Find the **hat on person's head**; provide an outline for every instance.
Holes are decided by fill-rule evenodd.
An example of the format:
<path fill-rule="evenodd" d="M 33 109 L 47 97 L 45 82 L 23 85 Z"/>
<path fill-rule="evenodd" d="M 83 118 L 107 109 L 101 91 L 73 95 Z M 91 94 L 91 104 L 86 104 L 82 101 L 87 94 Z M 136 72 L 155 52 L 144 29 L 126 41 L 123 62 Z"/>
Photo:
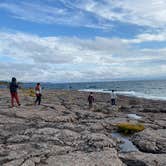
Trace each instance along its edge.
<path fill-rule="evenodd" d="M 16 78 L 14 77 L 12 77 L 12 82 L 16 82 Z"/>

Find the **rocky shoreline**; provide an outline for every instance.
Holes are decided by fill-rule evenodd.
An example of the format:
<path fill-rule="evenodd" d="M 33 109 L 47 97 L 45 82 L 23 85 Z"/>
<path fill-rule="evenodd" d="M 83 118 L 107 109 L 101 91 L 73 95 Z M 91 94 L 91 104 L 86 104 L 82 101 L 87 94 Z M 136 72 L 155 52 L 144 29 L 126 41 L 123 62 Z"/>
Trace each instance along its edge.
<path fill-rule="evenodd" d="M 166 166 L 166 101 L 157 101 L 118 95 L 118 106 L 114 109 L 110 103 L 110 98 L 109 94 L 95 93 L 95 105 L 93 110 L 89 110 L 88 107 L 87 100 L 88 92 L 69 91 L 57 90 L 44 90 L 42 105 L 38 106 L 33 105 L 34 98 L 26 94 L 22 91 L 19 92 L 22 105 L 21 107 L 10 108 L 10 95 L 8 90 L 0 90 L 0 165 L 5 166 L 75 166 L 161 166 Z M 127 122 L 133 123 L 138 122 L 144 124 L 145 130 L 141 132 L 134 134 L 129 137 L 129 141 L 138 149 L 124 152 L 119 149 L 123 143 L 122 139 L 113 137 L 113 135 L 116 131 L 116 123 Z M 135 119 L 128 116 L 130 114 L 135 114 L 141 117 L 140 119 Z"/>

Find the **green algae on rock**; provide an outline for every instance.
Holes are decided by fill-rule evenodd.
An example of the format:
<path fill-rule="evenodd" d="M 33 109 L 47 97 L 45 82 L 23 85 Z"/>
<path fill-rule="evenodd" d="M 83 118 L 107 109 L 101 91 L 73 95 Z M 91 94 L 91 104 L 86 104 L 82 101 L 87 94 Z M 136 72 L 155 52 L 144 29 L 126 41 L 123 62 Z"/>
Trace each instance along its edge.
<path fill-rule="evenodd" d="M 118 125 L 117 123 L 118 130 L 123 133 L 126 134 L 131 134 L 137 132 L 139 132 L 145 129 L 144 125 L 140 124 L 125 123 L 119 123 Z"/>

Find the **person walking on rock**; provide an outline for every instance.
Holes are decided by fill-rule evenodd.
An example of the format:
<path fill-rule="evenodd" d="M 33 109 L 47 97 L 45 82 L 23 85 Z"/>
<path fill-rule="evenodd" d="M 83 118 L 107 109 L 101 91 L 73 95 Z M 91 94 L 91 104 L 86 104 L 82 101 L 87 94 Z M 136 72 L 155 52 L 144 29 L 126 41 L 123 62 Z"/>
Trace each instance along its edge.
<path fill-rule="evenodd" d="M 116 95 L 114 91 L 115 90 L 112 90 L 111 95 L 111 102 L 112 106 L 115 106 L 116 104 Z"/>
<path fill-rule="evenodd" d="M 38 103 L 39 106 L 41 102 L 41 95 L 42 97 L 41 88 L 42 90 L 40 83 L 37 83 L 37 84 L 35 88 L 35 92 L 36 96 L 35 105 Z"/>
<path fill-rule="evenodd" d="M 94 100 L 93 93 L 91 91 L 88 97 L 89 107 L 90 110 L 93 106 Z"/>
<path fill-rule="evenodd" d="M 11 104 L 13 108 L 14 106 L 14 99 L 15 99 L 19 107 L 20 105 L 19 99 L 18 95 L 17 90 L 19 87 L 17 83 L 17 81 L 15 77 L 13 77 L 10 84 L 10 88 L 11 98 Z"/>

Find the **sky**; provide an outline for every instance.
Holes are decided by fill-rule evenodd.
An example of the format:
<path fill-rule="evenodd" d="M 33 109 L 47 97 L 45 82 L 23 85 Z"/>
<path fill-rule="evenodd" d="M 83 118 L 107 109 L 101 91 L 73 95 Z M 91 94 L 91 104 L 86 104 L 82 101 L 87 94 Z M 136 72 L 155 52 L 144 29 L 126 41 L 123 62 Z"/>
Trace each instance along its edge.
<path fill-rule="evenodd" d="M 166 0 L 20 0 L 0 0 L 0 80 L 9 80 L 15 76 L 19 81 L 30 82 L 80 82 L 103 81 L 125 80 L 166 79 L 166 9 Z"/>

